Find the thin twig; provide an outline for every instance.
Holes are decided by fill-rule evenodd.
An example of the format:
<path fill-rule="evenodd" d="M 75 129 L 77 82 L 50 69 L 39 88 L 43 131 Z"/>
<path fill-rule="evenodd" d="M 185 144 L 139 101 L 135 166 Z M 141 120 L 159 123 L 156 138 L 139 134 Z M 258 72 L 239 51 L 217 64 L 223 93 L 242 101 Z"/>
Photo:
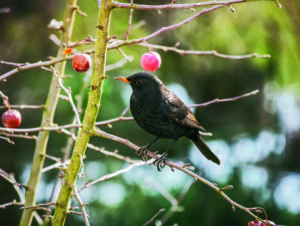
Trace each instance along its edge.
<path fill-rule="evenodd" d="M 154 221 L 156 217 L 158 217 L 159 214 L 165 211 L 165 209 L 160 209 L 151 219 L 144 224 L 142 225 L 145 226 L 146 226 L 150 224 Z"/>
<path fill-rule="evenodd" d="M 131 55 L 127 56 L 129 58 L 127 59 L 124 58 L 117 62 L 113 64 L 107 65 L 105 68 L 105 72 L 106 72 L 116 69 L 123 67 L 126 63 L 131 62 L 134 58 Z"/>
<path fill-rule="evenodd" d="M 230 98 L 218 99 L 218 98 L 211 101 L 205 102 L 206 103 L 196 104 L 195 104 L 188 106 L 192 108 L 197 107 L 201 107 L 216 103 L 226 102 L 230 102 L 234 101 L 247 97 L 254 95 L 255 95 L 260 92 L 259 91 L 258 89 L 253 91 L 252 91 L 248 93 L 238 96 Z"/>
<path fill-rule="evenodd" d="M 175 205 L 171 206 L 171 207 L 168 211 L 162 218 L 160 222 L 161 224 L 161 226 L 165 224 L 170 217 L 178 210 L 178 206 L 184 198 L 187 193 L 189 190 L 191 186 L 194 182 L 193 180 L 192 182 L 191 182 L 186 185 L 181 193 L 176 200 L 177 201 L 177 205 Z"/>
<path fill-rule="evenodd" d="M 87 147 L 91 149 L 99 152 L 107 156 L 109 156 L 122 160 L 131 164 L 137 162 L 131 159 L 127 156 L 125 156 L 118 154 L 115 152 L 108 151 L 103 148 L 96 147 L 96 146 L 91 144 L 87 144 Z M 61 131 L 70 137 L 74 140 L 76 140 L 76 138 L 75 134 L 64 129 Z"/>
<path fill-rule="evenodd" d="M 10 107 L 8 98 L 0 89 L 0 95 L 3 100 L 3 104 L 5 105 L 5 108 L 9 108 Z"/>
<path fill-rule="evenodd" d="M 27 187 L 26 186 L 19 184 L 15 179 L 13 174 L 10 174 L 6 172 L 0 168 L 0 176 L 1 176 L 5 179 L 10 183 L 12 184 L 18 195 L 20 199 L 20 202 L 24 204 L 25 202 L 25 197 L 21 189 L 20 190 L 20 186 L 25 187 Z M 43 221 L 40 216 L 39 216 L 37 212 L 34 212 L 34 216 L 38 223 L 41 224 L 42 224 Z"/>
<path fill-rule="evenodd" d="M 44 107 L 44 105 L 10 105 L 11 108 L 16 109 L 43 109 Z M 8 107 L 6 106 L 0 106 L 0 109 L 5 109 Z"/>
<path fill-rule="evenodd" d="M 122 48 L 118 48 L 118 50 L 123 56 L 127 62 L 131 62 L 132 60 L 132 58 L 126 55 L 124 51 L 122 50 L 120 49 Z"/>
<path fill-rule="evenodd" d="M 177 169 L 185 173 L 195 179 L 200 181 L 219 193 L 222 197 L 228 201 L 231 205 L 236 207 L 246 212 L 253 217 L 258 220 L 262 221 L 263 223 L 267 223 L 266 221 L 258 217 L 253 213 L 252 213 L 250 208 L 245 207 L 237 203 L 232 200 L 222 191 L 221 192 L 219 187 L 213 183 L 203 178 L 189 170 L 175 163 L 166 160 L 164 165 L 168 165 L 172 170 Z M 141 148 L 126 139 L 107 133 L 103 131 L 95 130 L 94 135 L 121 143 L 135 150 L 136 151 L 140 149 Z M 148 150 L 147 155 L 152 158 L 157 159 L 160 157 L 155 154 L 149 151 Z"/>
<path fill-rule="evenodd" d="M 84 205 L 81 200 L 77 190 L 76 185 L 73 186 L 73 191 L 75 198 L 77 201 L 81 209 L 83 215 L 84 221 L 86 226 L 89 226 L 90 225 L 88 220 L 88 216 L 84 207 Z"/>
<path fill-rule="evenodd" d="M 36 140 L 37 138 L 35 135 L 31 136 L 24 134 L 26 135 L 19 134 L 15 134 L 3 132 L 0 131 L 0 134 L 4 135 L 8 137 L 22 138 L 27 139 L 31 139 Z"/>
<path fill-rule="evenodd" d="M 68 56 L 60 58 L 59 58 L 47 61 L 41 61 L 34 63 L 26 63 L 16 66 L 18 67 L 0 76 L 0 81 L 5 79 L 8 77 L 21 71 L 27 70 L 35 68 L 38 68 L 44 66 L 49 66 L 68 60 L 70 60 L 74 57 L 72 56 Z M 0 65 L 2 62 L 4 61 L 0 61 Z"/>
<path fill-rule="evenodd" d="M 0 210 L 1 208 L 4 209 L 9 206 L 14 205 L 24 205 L 24 203 L 20 202 L 16 202 L 16 200 L 14 200 L 11 202 L 0 205 Z"/>
<path fill-rule="evenodd" d="M 33 206 L 22 207 L 19 209 L 44 209 L 44 207 L 53 206 L 51 205 L 56 205 L 56 203 L 54 202 L 50 202 L 52 203 L 46 203 L 33 205 Z"/>
<path fill-rule="evenodd" d="M 0 131 L 12 133 L 28 133 L 42 131 L 55 131 L 59 132 L 65 129 L 73 128 L 77 128 L 81 127 L 81 125 L 75 124 L 68 124 L 64 125 L 60 125 L 62 126 L 54 125 L 50 127 L 39 127 L 22 129 L 18 128 L 12 129 L 14 128 L 8 128 L 0 127 Z M 197 107 L 201 107 L 216 103 L 227 102 L 235 101 L 252 95 L 256 95 L 259 91 L 260 90 L 255 90 L 248 93 L 238 96 L 230 98 L 219 99 L 215 99 L 204 103 L 198 104 L 188 105 L 192 108 Z M 124 117 L 124 116 L 127 112 L 129 110 L 128 106 L 121 114 L 121 116 L 111 119 L 103 121 L 97 122 L 96 121 L 95 126 L 106 125 L 114 122 L 121 121 L 126 121 L 133 120 L 133 117 Z"/>
<path fill-rule="evenodd" d="M 4 140 L 13 145 L 14 145 L 14 142 L 12 141 L 7 137 L 0 136 L 0 139 Z M 4 134 L 2 133 L 0 133 L 0 134 Z"/>
<path fill-rule="evenodd" d="M 180 9 L 191 9 L 199 7 L 215 5 L 223 5 L 223 6 L 232 4 L 239 3 L 254 1 L 274 1 L 280 9 L 281 6 L 278 1 L 279 0 L 231 0 L 229 1 L 213 1 L 194 3 L 178 4 L 170 3 L 172 4 L 158 5 L 144 5 L 140 4 L 126 3 L 114 2 L 114 7 L 121 8 L 127 8 L 139 10 L 161 10 Z"/>
<path fill-rule="evenodd" d="M 211 55 L 216 56 L 221 58 L 238 60 L 252 58 L 270 58 L 270 55 L 268 54 L 262 55 L 255 53 L 243 55 L 229 55 L 220 53 L 215 50 L 204 51 L 188 50 L 179 49 L 176 47 L 169 47 L 160 45 L 145 43 L 141 42 L 143 43 L 139 43 L 136 45 L 142 46 L 153 49 L 159 49 L 165 51 L 172 51 L 177 53 L 183 56 L 184 55 Z"/>
<path fill-rule="evenodd" d="M 170 202 L 172 206 L 177 206 L 178 204 L 176 199 L 164 188 L 161 184 L 156 181 L 153 181 L 149 176 L 148 178 L 147 176 L 146 181 L 149 185 L 154 187 L 164 198 Z"/>
<path fill-rule="evenodd" d="M 127 8 L 139 10 L 159 10 L 178 9 L 188 9 L 206 6 L 217 5 L 227 5 L 237 3 L 241 3 L 245 1 L 243 0 L 233 0 L 229 1 L 215 1 L 203 2 L 195 3 L 179 4 L 175 4 L 155 5 L 147 5 L 128 3 L 124 3 L 116 2 L 114 3 L 114 7 L 123 8 Z"/>
<path fill-rule="evenodd" d="M 71 93 L 71 89 L 69 86 L 68 90 L 66 87 L 64 87 L 62 80 L 60 76 L 58 76 L 57 71 L 56 73 L 54 68 L 53 67 L 53 71 L 56 75 L 60 86 L 64 91 L 67 95 L 68 96 L 68 100 L 70 103 L 74 113 L 75 113 L 75 116 L 78 124 L 81 125 L 80 117 L 76 107 L 73 100 Z"/>
<path fill-rule="evenodd" d="M 130 11 L 129 19 L 128 26 L 126 33 L 126 40 L 128 40 L 131 27 L 133 14 L 134 10 L 135 9 L 131 8 Z M 131 0 L 131 4 L 130 2 L 131 6 L 133 4 L 133 0 Z"/>
<path fill-rule="evenodd" d="M 131 170 L 132 168 L 140 166 L 145 165 L 145 162 L 143 161 L 135 161 L 135 162 L 131 164 L 126 168 L 122 169 L 110 174 L 105 175 L 91 182 L 85 183 L 84 186 L 78 191 L 80 192 L 88 187 L 92 186 L 93 185 L 110 179 L 114 177 L 127 172 Z M 154 159 L 150 161 L 148 161 L 148 164 L 151 164 L 154 160 Z"/>

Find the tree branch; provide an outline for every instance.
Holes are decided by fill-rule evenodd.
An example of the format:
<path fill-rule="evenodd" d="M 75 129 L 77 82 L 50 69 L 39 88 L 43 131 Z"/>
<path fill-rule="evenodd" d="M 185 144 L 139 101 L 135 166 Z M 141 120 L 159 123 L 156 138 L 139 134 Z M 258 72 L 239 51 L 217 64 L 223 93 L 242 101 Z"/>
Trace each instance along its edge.
<path fill-rule="evenodd" d="M 109 38 L 108 34 L 109 30 L 110 17 L 112 9 L 112 0 L 102 0 L 100 10 L 99 8 L 97 31 L 97 38 L 95 44 L 95 50 L 94 63 L 89 96 L 87 107 L 82 124 L 82 128 L 79 132 L 75 145 L 69 166 L 67 168 L 63 184 L 57 199 L 57 203 L 52 223 L 54 225 L 63 225 L 66 219 L 68 204 L 71 198 L 72 186 L 75 184 L 81 164 L 81 160 L 84 155 L 88 143 L 91 136 L 90 131 L 93 131 L 94 126 L 96 119 L 99 110 L 103 84 L 105 76 L 105 69 L 107 46 Z"/>
<path fill-rule="evenodd" d="M 224 6 L 239 3 L 249 2 L 256 1 L 274 1 L 280 9 L 281 6 L 278 0 L 230 0 L 228 1 L 212 1 L 195 3 L 179 4 L 175 4 L 155 5 L 147 5 L 128 3 L 122 3 L 115 1 L 114 3 L 114 7 L 121 8 L 129 9 L 144 10 L 161 10 L 180 9 L 190 9 L 207 6 L 218 5 L 222 5 Z"/>
<path fill-rule="evenodd" d="M 89 226 L 90 225 L 88 220 L 88 216 L 84 207 L 84 205 L 81 200 L 77 190 L 76 185 L 73 186 L 73 191 L 75 198 L 77 201 L 81 209 L 83 215 L 84 221 L 86 226 Z"/>
<path fill-rule="evenodd" d="M 263 55 L 262 55 L 255 53 L 243 55 L 229 55 L 220 53 L 215 50 L 203 51 L 189 50 L 185 50 L 179 49 L 176 47 L 170 47 L 159 45 L 152 44 L 146 43 L 139 43 L 136 45 L 142 46 L 153 49 L 159 49 L 165 51 L 172 51 L 177 53 L 183 56 L 184 55 L 211 55 L 222 58 L 228 59 L 232 59 L 236 60 L 252 58 L 270 58 L 271 56 L 267 54 Z"/>
<path fill-rule="evenodd" d="M 35 147 L 32 164 L 30 175 L 27 185 L 25 207 L 31 206 L 35 205 L 36 195 L 38 184 L 40 180 L 46 152 L 49 136 L 49 131 L 40 131 L 38 135 Z M 55 112 L 59 97 L 60 91 L 58 78 L 54 75 L 52 78 L 45 106 L 42 117 L 41 127 L 46 126 L 52 125 Z M 75 18 L 76 12 L 74 8 L 77 4 L 77 0 L 67 0 L 66 3 L 63 23 L 64 29 L 61 34 L 62 43 L 67 43 L 71 38 L 73 26 Z M 64 75 L 65 71 L 66 61 L 61 58 L 64 48 L 61 44 L 57 51 L 57 56 L 56 63 L 61 62 L 61 63 L 55 65 L 55 69 L 59 75 Z M 22 215 L 20 222 L 20 226 L 26 226 L 31 225 L 33 213 L 36 212 L 32 209 L 24 209 Z M 0 77 L 0 81 L 17 72 L 21 70 L 26 70 L 34 67 L 30 64 L 29 65 L 21 66 L 1 76 Z M 53 64 L 53 62 L 49 62 L 47 63 Z"/>
<path fill-rule="evenodd" d="M 241 205 L 230 199 L 230 197 L 226 195 L 227 194 L 215 184 L 203 178 L 189 170 L 185 167 L 179 165 L 170 161 L 166 160 L 165 165 L 169 166 L 172 171 L 175 169 L 179 170 L 185 173 L 195 179 L 205 184 L 217 192 L 234 207 L 236 207 L 246 212 L 254 218 L 267 224 L 268 223 L 264 220 L 260 218 L 253 213 L 251 212 L 252 208 L 248 208 Z M 105 132 L 98 130 L 94 132 L 94 135 L 121 143 L 135 150 L 136 151 L 140 149 L 141 148 L 127 140 L 122 138 Z M 159 156 L 149 151 L 148 150 L 147 155 L 152 158 L 157 159 L 159 158 Z"/>

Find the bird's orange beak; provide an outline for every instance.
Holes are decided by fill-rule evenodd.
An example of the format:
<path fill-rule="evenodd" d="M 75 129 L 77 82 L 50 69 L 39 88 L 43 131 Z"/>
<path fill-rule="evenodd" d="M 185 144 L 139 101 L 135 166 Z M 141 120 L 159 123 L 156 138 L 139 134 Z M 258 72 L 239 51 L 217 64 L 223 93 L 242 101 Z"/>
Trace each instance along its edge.
<path fill-rule="evenodd" d="M 116 77 L 113 79 L 119 80 L 126 83 L 130 84 L 131 82 L 125 77 Z"/>

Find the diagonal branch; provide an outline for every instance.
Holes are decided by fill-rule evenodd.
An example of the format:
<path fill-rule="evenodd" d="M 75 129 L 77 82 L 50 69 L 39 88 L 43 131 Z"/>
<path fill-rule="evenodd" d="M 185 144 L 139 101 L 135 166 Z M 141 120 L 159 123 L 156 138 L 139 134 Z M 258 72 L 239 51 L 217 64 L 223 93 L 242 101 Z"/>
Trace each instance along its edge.
<path fill-rule="evenodd" d="M 80 192 L 88 187 L 92 186 L 93 185 L 110 179 L 114 177 L 127 172 L 131 170 L 132 168 L 140 166 L 145 165 L 145 162 L 143 161 L 135 161 L 135 162 L 131 164 L 126 168 L 122 169 L 110 174 L 105 175 L 95 180 L 84 184 L 84 186 L 77 192 Z M 155 160 L 153 159 L 149 161 L 148 160 L 148 164 L 150 164 Z"/>
<path fill-rule="evenodd" d="M 84 207 L 84 206 L 83 202 L 82 202 L 76 187 L 76 185 L 73 186 L 73 191 L 75 198 L 77 201 L 81 209 L 84 220 L 86 226 L 89 226 L 90 225 L 88 220 L 88 216 Z"/>
<path fill-rule="evenodd" d="M 224 189 L 220 188 L 215 184 L 203 178 L 184 167 L 184 165 L 182 166 L 173 162 L 166 160 L 164 165 L 168 165 L 172 171 L 175 169 L 179 170 L 185 173 L 195 179 L 205 184 L 217 192 L 226 200 L 230 203 L 233 208 L 236 207 L 244 211 L 256 219 L 262 222 L 267 224 L 268 223 L 264 220 L 260 218 L 250 211 L 254 210 L 252 209 L 254 208 L 248 208 L 241 205 L 232 200 L 224 191 Z M 141 148 L 138 146 L 126 139 L 107 133 L 106 132 L 98 130 L 94 132 L 94 136 L 97 136 L 111 140 L 121 143 L 137 151 Z M 149 151 L 148 150 L 147 155 L 152 158 L 157 159 L 159 158 L 159 156 Z"/>
<path fill-rule="evenodd" d="M 216 5 L 222 5 L 224 6 L 233 4 L 238 3 L 248 2 L 255 1 L 272 1 L 276 3 L 279 8 L 281 8 L 281 6 L 278 0 L 230 0 L 228 1 L 213 1 L 194 3 L 178 4 L 174 4 L 154 5 L 146 5 L 140 4 L 126 3 L 114 2 L 114 7 L 121 8 L 129 9 L 144 10 L 161 10 L 180 9 L 190 9 L 207 6 Z"/>

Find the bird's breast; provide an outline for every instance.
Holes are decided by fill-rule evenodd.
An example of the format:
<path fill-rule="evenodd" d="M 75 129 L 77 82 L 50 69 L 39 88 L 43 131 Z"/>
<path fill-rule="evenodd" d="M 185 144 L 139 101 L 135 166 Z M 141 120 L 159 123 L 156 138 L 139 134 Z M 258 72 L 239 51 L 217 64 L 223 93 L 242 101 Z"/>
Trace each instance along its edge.
<path fill-rule="evenodd" d="M 185 136 L 190 128 L 188 128 L 179 124 L 166 115 L 162 110 L 160 102 L 158 103 L 140 99 L 135 97 L 136 96 L 131 96 L 130 105 L 131 111 L 134 118 L 138 125 L 142 128 L 147 132 L 159 137 L 164 138 L 176 139 L 182 136 Z"/>

